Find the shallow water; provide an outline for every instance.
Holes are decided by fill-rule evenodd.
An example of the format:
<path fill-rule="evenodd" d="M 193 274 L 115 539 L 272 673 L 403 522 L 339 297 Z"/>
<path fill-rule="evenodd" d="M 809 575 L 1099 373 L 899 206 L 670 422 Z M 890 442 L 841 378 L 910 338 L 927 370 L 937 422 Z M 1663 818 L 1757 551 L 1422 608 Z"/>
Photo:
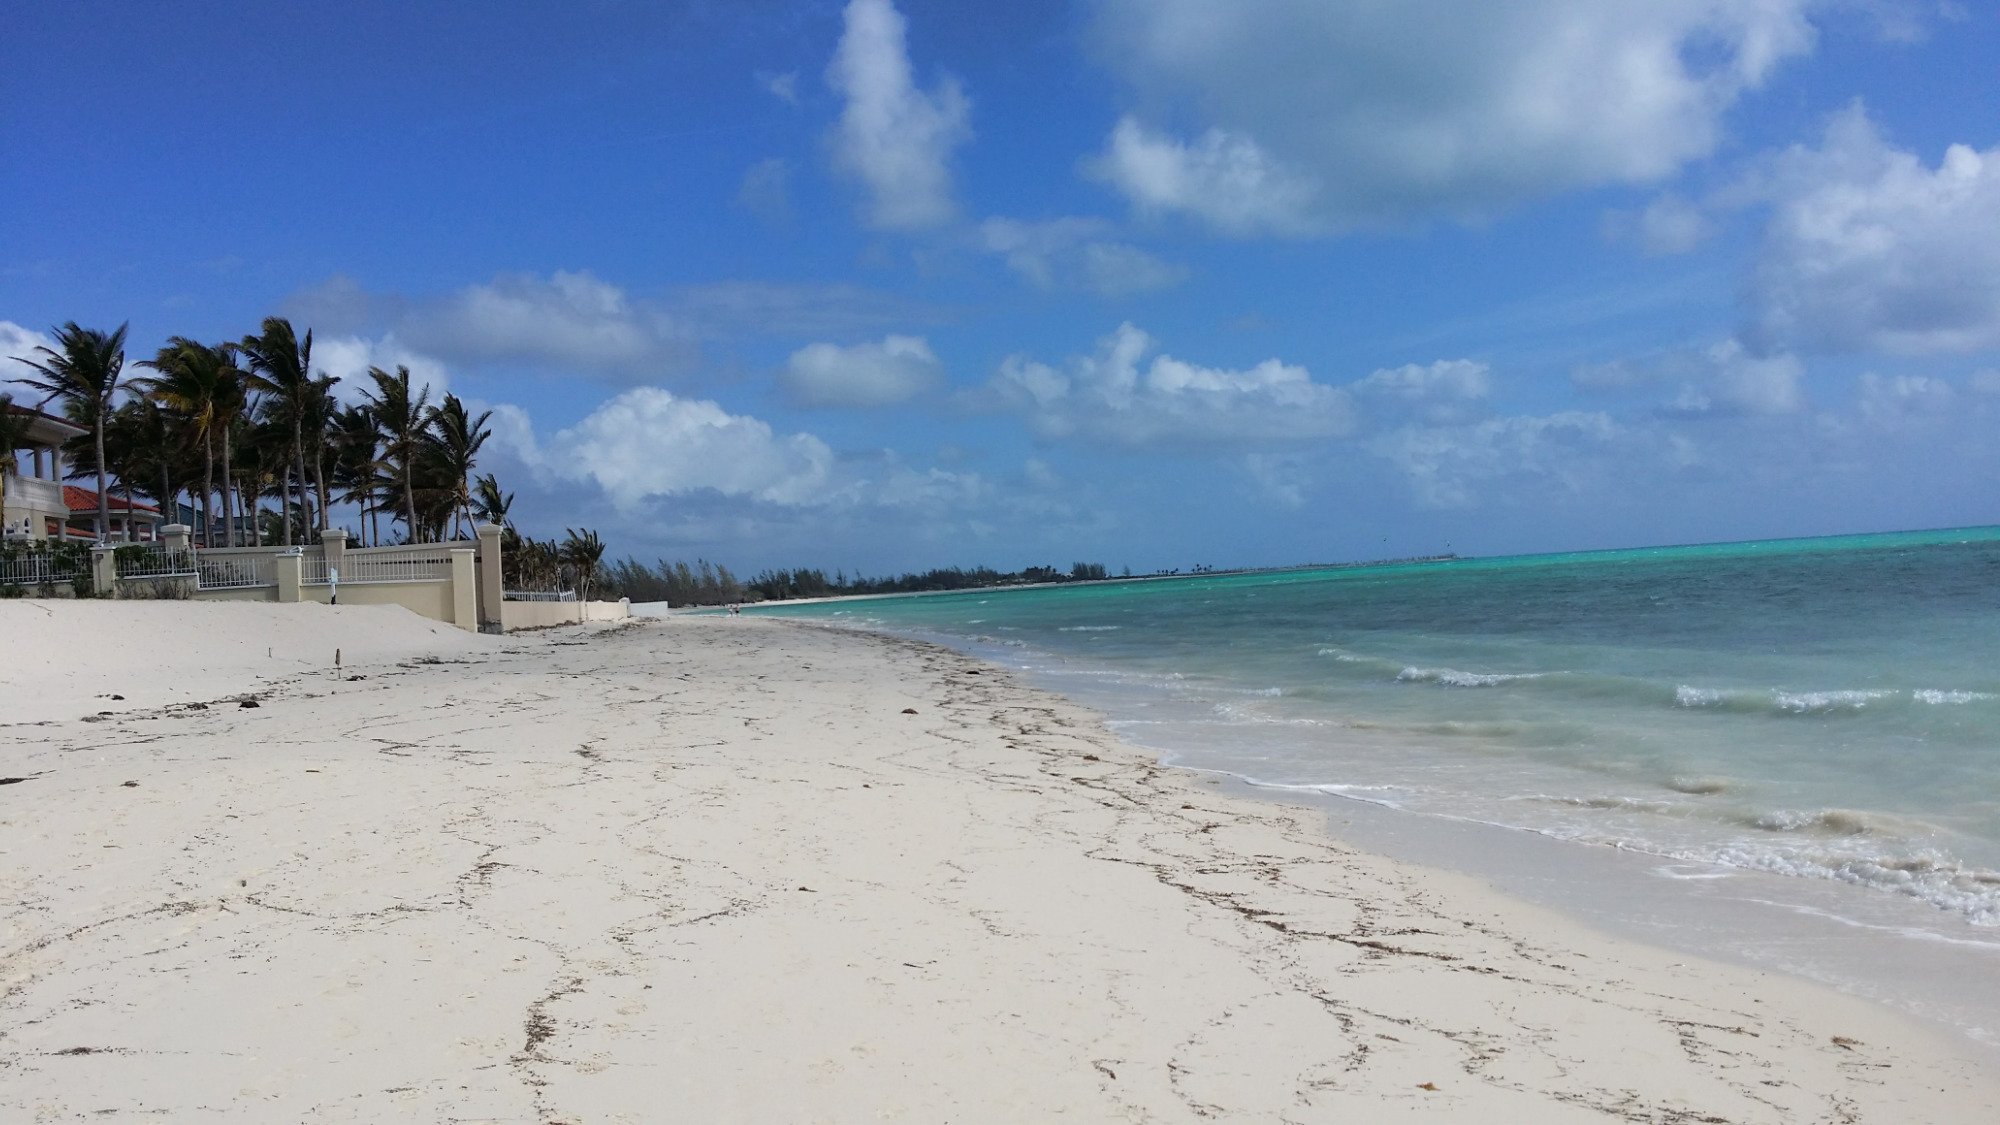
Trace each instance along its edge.
<path fill-rule="evenodd" d="M 1125 736 L 1180 764 L 1219 770 L 1266 785 L 1319 790 L 1676 859 L 1855 885 L 1924 902 L 1979 928 L 2000 928 L 2000 529 L 1980 529 L 1159 580 L 775 607 L 781 612 L 924 633 L 966 645 L 996 647 L 1104 711 Z"/>
<path fill-rule="evenodd" d="M 2000 527 L 1962 530 L 1250 574 L 844 601 L 761 610 L 925 636 L 1008 664 L 1106 715 L 1114 730 L 1173 764 L 1222 774 L 1264 791 L 1328 801 L 1341 835 L 1364 847 L 1478 874 L 1509 890 L 1635 937 L 1804 975 L 1896 1006 L 2000 1048 L 2000 810 Z"/>

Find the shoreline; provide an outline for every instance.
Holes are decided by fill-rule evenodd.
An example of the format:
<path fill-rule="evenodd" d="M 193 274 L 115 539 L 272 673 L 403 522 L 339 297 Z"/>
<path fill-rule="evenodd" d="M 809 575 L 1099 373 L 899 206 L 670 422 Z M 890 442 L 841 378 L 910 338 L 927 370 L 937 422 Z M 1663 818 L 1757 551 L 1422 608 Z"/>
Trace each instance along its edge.
<path fill-rule="evenodd" d="M 663 1105 L 701 1120 L 1337 1119 L 1986 1121 L 2000 1110 L 2000 1079 L 1961 1046 L 1886 1010 L 1776 974 L 1695 960 L 1606 935 L 1457 875 L 1354 850 L 1310 806 L 1249 800 L 1121 741 L 1082 707 L 954 650 L 901 638 L 770 620 L 673 618 L 614 631 L 562 630 L 444 657 L 389 659 L 264 683 L 256 710 L 156 708 L 10 728 L 1 772 L 35 778 L 0 791 L 0 849 L 29 861 L 4 877 L 9 911 L 0 962 L 0 1107 L 51 1120 L 101 1113 L 164 1113 L 178 1120 L 646 1121 Z"/>
<path fill-rule="evenodd" d="M 1317 810 L 1332 838 L 1377 854 L 1475 878 L 1507 894 L 1613 936 L 1751 969 L 1772 971 L 1878 1005 L 2000 1061 L 2000 938 L 1926 901 L 1882 888 L 1726 865 L 1556 835 L 1537 828 L 1400 805 L 1329 787 L 1270 783 L 1203 758 L 1202 751 L 1146 738 L 1150 701 L 1137 704 L 1097 678 L 1104 670 L 1078 655 L 1014 648 L 960 636 L 821 618 L 800 618 L 817 626 L 916 639 L 1007 667 L 1037 688 L 1071 700 L 1098 717 L 1114 737 L 1172 769 L 1215 778 L 1246 799 Z"/>

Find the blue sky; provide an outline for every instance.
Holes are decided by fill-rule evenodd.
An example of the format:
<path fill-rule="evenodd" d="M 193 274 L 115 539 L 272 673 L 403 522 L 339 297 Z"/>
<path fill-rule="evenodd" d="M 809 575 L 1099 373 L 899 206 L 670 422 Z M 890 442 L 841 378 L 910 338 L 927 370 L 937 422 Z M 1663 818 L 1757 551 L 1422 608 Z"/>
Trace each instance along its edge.
<path fill-rule="evenodd" d="M 1238 0 L 784 2 L 122 5 L 82 1 L 13 11 L 0 84 L 0 355 L 23 354 L 60 321 L 131 326 L 135 359 L 173 334 L 234 339 L 274 312 L 315 328 L 319 366 L 346 377 L 396 363 L 497 413 L 488 457 L 531 535 L 595 525 L 617 554 L 866 570 L 1101 561 L 1116 569 L 1543 550 L 1991 523 L 2000 505 L 2000 18 L 1991 7 L 1931 0 Z"/>

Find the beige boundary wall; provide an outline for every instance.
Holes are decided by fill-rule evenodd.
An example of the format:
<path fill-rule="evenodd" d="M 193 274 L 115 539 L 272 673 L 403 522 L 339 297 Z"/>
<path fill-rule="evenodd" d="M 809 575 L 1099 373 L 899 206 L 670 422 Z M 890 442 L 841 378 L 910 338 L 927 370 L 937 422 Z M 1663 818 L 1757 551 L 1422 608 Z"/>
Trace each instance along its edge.
<path fill-rule="evenodd" d="M 549 601 L 506 601 L 502 603 L 502 622 L 504 631 L 541 628 L 590 622 L 623 621 L 632 617 L 629 599 L 616 602 L 596 601 L 553 602 Z"/>
<path fill-rule="evenodd" d="M 235 562 L 255 585 L 202 589 L 193 577 L 185 575 L 116 579 L 111 550 L 101 551 L 97 560 L 99 587 L 122 597 L 176 597 L 220 601 L 316 602 L 355 605 L 399 605 L 422 616 L 474 631 L 496 632 L 630 618 L 629 602 L 520 602 L 503 600 L 501 574 L 501 528 L 482 525 L 476 547 L 465 542 L 348 549 L 344 531 L 323 532 L 320 546 L 305 548 L 261 547 L 199 549 L 199 557 L 206 563 Z M 169 525 L 162 535 L 167 550 L 189 550 L 191 529 L 184 525 Z"/>

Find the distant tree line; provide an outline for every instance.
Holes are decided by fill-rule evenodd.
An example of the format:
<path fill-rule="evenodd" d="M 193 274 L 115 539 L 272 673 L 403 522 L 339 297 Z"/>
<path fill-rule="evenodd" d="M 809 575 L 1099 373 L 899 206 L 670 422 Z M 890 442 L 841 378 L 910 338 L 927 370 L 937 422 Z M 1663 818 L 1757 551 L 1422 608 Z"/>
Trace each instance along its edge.
<path fill-rule="evenodd" d="M 836 571 L 832 577 L 817 568 L 767 569 L 743 583 L 726 567 L 699 560 L 694 564 L 661 560 L 651 567 L 630 558 L 600 569 L 597 577 L 605 597 L 628 597 L 635 601 L 664 601 L 673 606 L 702 606 L 836 596 L 930 592 L 1075 581 L 1104 580 L 1111 576 L 1101 563 L 1077 562 L 1066 572 L 1051 566 L 1031 566 L 1015 572 L 1004 572 L 988 567 L 954 567 L 873 578 Z"/>

